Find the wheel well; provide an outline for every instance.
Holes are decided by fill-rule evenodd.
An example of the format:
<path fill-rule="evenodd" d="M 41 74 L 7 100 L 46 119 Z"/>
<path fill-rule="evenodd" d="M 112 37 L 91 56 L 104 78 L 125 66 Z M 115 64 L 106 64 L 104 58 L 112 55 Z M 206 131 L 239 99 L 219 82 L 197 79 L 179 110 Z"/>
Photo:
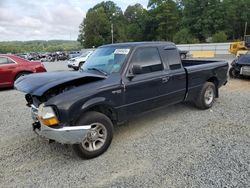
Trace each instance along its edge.
<path fill-rule="evenodd" d="M 94 111 L 99 112 L 104 114 L 108 117 L 109 117 L 113 124 L 116 124 L 117 122 L 117 114 L 113 108 L 107 105 L 97 105 L 95 106 L 94 106 L 88 109 L 87 111 Z"/>
<path fill-rule="evenodd" d="M 210 82 L 214 84 L 216 88 L 216 97 L 220 96 L 219 95 L 218 86 L 219 86 L 219 82 L 217 78 L 216 77 L 212 77 L 208 79 L 207 82 Z"/>

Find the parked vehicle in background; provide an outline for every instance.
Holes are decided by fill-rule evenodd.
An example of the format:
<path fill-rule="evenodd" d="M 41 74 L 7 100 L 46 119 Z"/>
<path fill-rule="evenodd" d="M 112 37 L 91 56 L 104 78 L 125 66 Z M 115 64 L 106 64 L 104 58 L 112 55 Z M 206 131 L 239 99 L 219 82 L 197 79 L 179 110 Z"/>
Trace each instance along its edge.
<path fill-rule="evenodd" d="M 244 41 L 234 42 L 230 44 L 229 52 L 232 54 L 233 54 L 237 57 L 240 57 L 238 56 L 243 55 L 247 53 L 248 51 L 249 49 L 250 51 L 250 35 L 245 35 L 244 37 Z"/>
<path fill-rule="evenodd" d="M 17 56 L 23 58 L 24 59 L 28 59 L 28 54 L 26 53 L 20 53 L 16 54 Z"/>
<path fill-rule="evenodd" d="M 54 72 L 36 75 L 32 75 L 18 79 L 15 83 L 15 88 L 20 91 L 27 93 L 25 97 L 27 101 L 27 106 L 31 106 L 33 121 L 33 129 L 40 135 L 48 139 L 65 144 L 72 144 L 75 152 L 82 158 L 92 158 L 100 155 L 107 150 L 112 140 L 113 132 L 113 125 L 128 120 L 141 113 L 165 105 L 169 105 L 179 103 L 183 101 L 192 101 L 199 109 L 207 109 L 212 107 L 215 100 L 219 95 L 219 88 L 227 83 L 228 63 L 224 61 L 200 60 L 181 60 L 179 51 L 173 43 L 161 42 L 142 42 L 140 43 L 125 43 L 106 45 L 98 48 L 86 61 L 78 72 Z"/>
<path fill-rule="evenodd" d="M 179 50 L 181 58 L 182 59 L 186 59 L 187 58 L 187 54 L 190 52 L 183 50 Z"/>
<path fill-rule="evenodd" d="M 250 74 L 250 54 L 248 51 L 248 53 L 244 55 L 240 55 L 240 57 L 236 59 L 231 63 L 231 67 L 229 71 L 229 74 L 231 78 L 238 78 L 246 76 L 248 76 L 249 78 Z"/>
<path fill-rule="evenodd" d="M 30 61 L 40 60 L 39 53 L 38 53 L 32 52 L 34 53 L 29 53 L 27 56 L 27 58 L 24 58 Z"/>
<path fill-rule="evenodd" d="M 69 56 L 68 55 L 66 52 L 57 52 L 53 54 L 53 56 L 56 62 L 57 61 L 63 61 L 67 60 Z"/>
<path fill-rule="evenodd" d="M 79 51 L 73 51 L 69 52 L 69 56 L 68 54 L 69 59 L 77 57 L 81 55 L 81 52 Z"/>
<path fill-rule="evenodd" d="M 15 79 L 16 80 L 22 76 L 33 73 L 46 72 L 46 70 L 44 66 L 41 62 L 29 61 L 19 57 L 15 55 L 1 55 L 0 53 L 0 88 L 9 87 L 13 87 Z"/>
<path fill-rule="evenodd" d="M 80 56 L 73 58 L 69 59 L 68 63 L 68 67 L 71 68 L 73 68 L 75 70 L 79 70 L 80 68 L 85 62 L 94 51 L 95 50 L 91 49 L 89 50 L 85 50 Z"/>

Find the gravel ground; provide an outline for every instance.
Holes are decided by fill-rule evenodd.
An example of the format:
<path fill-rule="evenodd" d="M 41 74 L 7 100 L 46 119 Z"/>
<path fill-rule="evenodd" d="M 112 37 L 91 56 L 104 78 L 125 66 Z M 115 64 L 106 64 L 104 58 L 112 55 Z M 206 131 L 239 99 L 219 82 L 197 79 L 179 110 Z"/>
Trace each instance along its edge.
<path fill-rule="evenodd" d="M 162 108 L 146 114 L 116 128 L 113 141 L 108 151 L 99 157 L 91 160 L 81 160 L 73 153 L 71 147 L 55 143 L 50 144 L 46 141 L 36 136 L 31 129 L 31 121 L 29 109 L 25 107 L 24 94 L 13 90 L 0 91 L 0 148 L 0 187 L 130 187 L 250 187 L 250 84 L 250 80 L 230 80 L 227 86 L 221 88 L 220 97 L 210 110 L 201 111 L 188 104 L 180 104 Z M 57 63 L 61 70 L 65 69 L 62 64 Z M 50 65 L 46 64 L 50 70 Z"/>

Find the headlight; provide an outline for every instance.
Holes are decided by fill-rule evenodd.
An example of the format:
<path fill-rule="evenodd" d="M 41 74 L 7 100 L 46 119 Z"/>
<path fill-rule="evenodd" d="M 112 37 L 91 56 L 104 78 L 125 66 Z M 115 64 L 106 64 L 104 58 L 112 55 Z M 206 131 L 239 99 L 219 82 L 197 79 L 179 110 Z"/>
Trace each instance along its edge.
<path fill-rule="evenodd" d="M 59 124 L 59 122 L 54 111 L 52 107 L 48 106 L 44 106 L 44 104 L 41 104 L 38 109 L 38 117 L 39 119 L 44 125 L 51 126 Z"/>

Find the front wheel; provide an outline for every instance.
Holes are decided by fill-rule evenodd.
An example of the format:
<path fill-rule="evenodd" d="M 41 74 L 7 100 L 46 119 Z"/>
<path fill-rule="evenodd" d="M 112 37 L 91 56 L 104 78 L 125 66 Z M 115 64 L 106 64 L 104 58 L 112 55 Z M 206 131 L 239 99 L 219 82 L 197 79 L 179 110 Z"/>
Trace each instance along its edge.
<path fill-rule="evenodd" d="M 81 68 L 84 63 L 85 62 L 80 62 L 78 68 L 79 70 Z"/>
<path fill-rule="evenodd" d="M 186 59 L 186 54 L 181 54 L 181 59 Z"/>
<path fill-rule="evenodd" d="M 215 100 L 216 94 L 216 88 L 214 84 L 215 83 L 210 82 L 206 82 L 203 86 L 198 96 L 198 97 L 195 102 L 196 106 L 201 109 L 208 109 L 212 107 Z"/>
<path fill-rule="evenodd" d="M 113 125 L 110 119 L 105 115 L 101 113 L 93 111 L 91 111 L 84 114 L 84 115 L 79 121 L 76 125 L 91 125 L 91 128 L 87 134 L 86 138 L 83 139 L 82 143 L 72 145 L 73 149 L 78 156 L 85 159 L 89 159 L 94 158 L 104 153 L 108 148 L 111 143 L 113 135 Z"/>

